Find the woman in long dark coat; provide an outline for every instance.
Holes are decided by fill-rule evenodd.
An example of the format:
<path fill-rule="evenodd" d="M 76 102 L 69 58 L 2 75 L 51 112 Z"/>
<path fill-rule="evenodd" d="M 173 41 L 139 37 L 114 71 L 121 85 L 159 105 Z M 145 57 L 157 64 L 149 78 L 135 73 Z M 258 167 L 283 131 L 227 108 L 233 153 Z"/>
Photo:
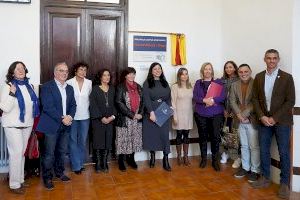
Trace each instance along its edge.
<path fill-rule="evenodd" d="M 112 122 L 115 118 L 116 113 L 114 103 L 115 92 L 115 88 L 111 84 L 111 77 L 109 69 L 101 69 L 97 75 L 90 95 L 90 116 L 92 124 L 93 142 L 93 148 L 96 154 L 95 158 L 96 162 L 95 168 L 96 172 L 102 171 L 107 172 L 108 170 L 107 157 L 109 152 L 112 148 L 113 132 L 113 126 Z"/>
<path fill-rule="evenodd" d="M 169 137 L 170 123 L 168 119 L 160 128 L 155 122 L 156 118 L 154 111 L 158 108 L 160 104 L 164 102 L 171 106 L 171 93 L 170 88 L 165 78 L 161 65 L 158 63 L 152 63 L 150 66 L 147 78 L 143 85 L 143 93 L 146 110 L 146 115 L 143 119 L 143 145 L 145 150 L 150 150 L 150 168 L 153 168 L 155 164 L 155 151 L 163 151 L 163 168 L 168 171 L 172 171 L 168 161 L 168 155 L 170 152 L 170 146 Z"/>

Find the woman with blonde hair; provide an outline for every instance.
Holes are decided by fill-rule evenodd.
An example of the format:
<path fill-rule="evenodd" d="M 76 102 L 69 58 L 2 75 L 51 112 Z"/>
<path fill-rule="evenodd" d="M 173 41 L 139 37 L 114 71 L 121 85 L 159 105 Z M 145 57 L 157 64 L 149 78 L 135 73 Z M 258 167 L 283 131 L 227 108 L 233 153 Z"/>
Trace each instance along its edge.
<path fill-rule="evenodd" d="M 220 171 L 219 159 L 219 155 L 220 134 L 223 122 L 224 114 L 223 116 L 224 110 L 225 92 L 221 79 L 214 79 L 214 74 L 213 67 L 211 63 L 208 62 L 203 64 L 200 71 L 201 75 L 201 79 L 197 80 L 194 87 L 193 95 L 193 99 L 195 103 L 195 110 L 194 114 L 196 123 L 198 128 L 199 138 L 201 153 L 201 157 L 200 168 L 205 168 L 207 163 L 207 148 L 208 136 L 210 139 L 211 144 L 212 160 L 212 165 L 215 171 Z M 219 92 L 216 92 L 215 95 L 210 96 L 207 91 L 211 92 L 212 89 L 217 90 L 219 87 Z"/>
<path fill-rule="evenodd" d="M 189 136 L 189 132 L 193 127 L 193 110 L 192 106 L 193 90 L 192 86 L 189 80 L 188 70 L 185 68 L 180 68 L 177 73 L 177 81 L 171 88 L 171 100 L 174 111 L 172 127 L 176 131 L 177 135 L 176 138 L 177 160 L 178 165 L 185 164 L 183 165 L 189 166 L 190 164 L 188 157 L 189 139 L 188 134 Z M 182 149 L 182 145 L 184 154 L 183 161 L 181 155 Z"/>

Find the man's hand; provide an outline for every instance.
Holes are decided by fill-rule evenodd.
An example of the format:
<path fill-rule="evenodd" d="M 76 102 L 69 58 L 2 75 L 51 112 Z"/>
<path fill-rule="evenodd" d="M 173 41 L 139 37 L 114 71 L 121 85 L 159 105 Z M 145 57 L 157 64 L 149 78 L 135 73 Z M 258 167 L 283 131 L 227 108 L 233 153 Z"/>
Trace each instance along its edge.
<path fill-rule="evenodd" d="M 264 116 L 260 118 L 261 122 L 266 126 L 274 126 L 272 125 L 274 124 L 270 123 L 269 118 L 270 117 Z"/>
<path fill-rule="evenodd" d="M 70 115 L 66 115 L 62 117 L 62 123 L 66 126 L 70 126 L 72 123 L 73 119 Z"/>

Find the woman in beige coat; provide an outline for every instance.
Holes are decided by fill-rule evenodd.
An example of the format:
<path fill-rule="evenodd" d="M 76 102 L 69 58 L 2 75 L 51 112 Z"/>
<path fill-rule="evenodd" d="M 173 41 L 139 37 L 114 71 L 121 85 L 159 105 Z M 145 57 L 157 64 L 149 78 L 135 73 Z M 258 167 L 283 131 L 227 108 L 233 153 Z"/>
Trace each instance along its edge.
<path fill-rule="evenodd" d="M 177 159 L 178 165 L 182 165 L 182 159 L 181 155 L 182 147 L 183 146 L 184 155 L 183 160 L 184 165 L 189 166 L 190 164 L 188 157 L 189 139 L 188 134 L 189 136 L 189 132 L 193 127 L 193 112 L 192 103 L 193 93 L 193 89 L 189 80 L 188 70 L 185 68 L 179 68 L 177 75 L 177 82 L 172 86 L 171 91 L 172 106 L 174 110 L 173 121 L 172 126 L 175 131 L 176 129 L 177 135 L 176 139 Z"/>

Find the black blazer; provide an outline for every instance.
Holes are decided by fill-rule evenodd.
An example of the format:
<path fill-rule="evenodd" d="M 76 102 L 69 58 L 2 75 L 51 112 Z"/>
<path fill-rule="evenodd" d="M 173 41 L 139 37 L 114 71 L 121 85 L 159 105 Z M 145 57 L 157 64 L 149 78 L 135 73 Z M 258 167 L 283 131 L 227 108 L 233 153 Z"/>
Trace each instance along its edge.
<path fill-rule="evenodd" d="M 126 102 L 126 94 L 128 91 L 126 86 L 125 83 L 120 83 L 122 84 L 118 85 L 116 92 L 116 96 L 115 101 L 116 101 L 116 105 L 118 112 L 116 123 L 116 126 L 121 127 L 126 127 L 126 117 L 128 117 L 133 120 L 135 113 L 130 110 L 131 109 L 127 107 Z M 143 98 L 141 85 L 137 84 L 138 91 L 140 98 L 140 104 L 137 113 L 143 115 L 144 111 L 144 103 Z M 139 120 L 139 122 L 142 122 L 142 120 Z"/>

